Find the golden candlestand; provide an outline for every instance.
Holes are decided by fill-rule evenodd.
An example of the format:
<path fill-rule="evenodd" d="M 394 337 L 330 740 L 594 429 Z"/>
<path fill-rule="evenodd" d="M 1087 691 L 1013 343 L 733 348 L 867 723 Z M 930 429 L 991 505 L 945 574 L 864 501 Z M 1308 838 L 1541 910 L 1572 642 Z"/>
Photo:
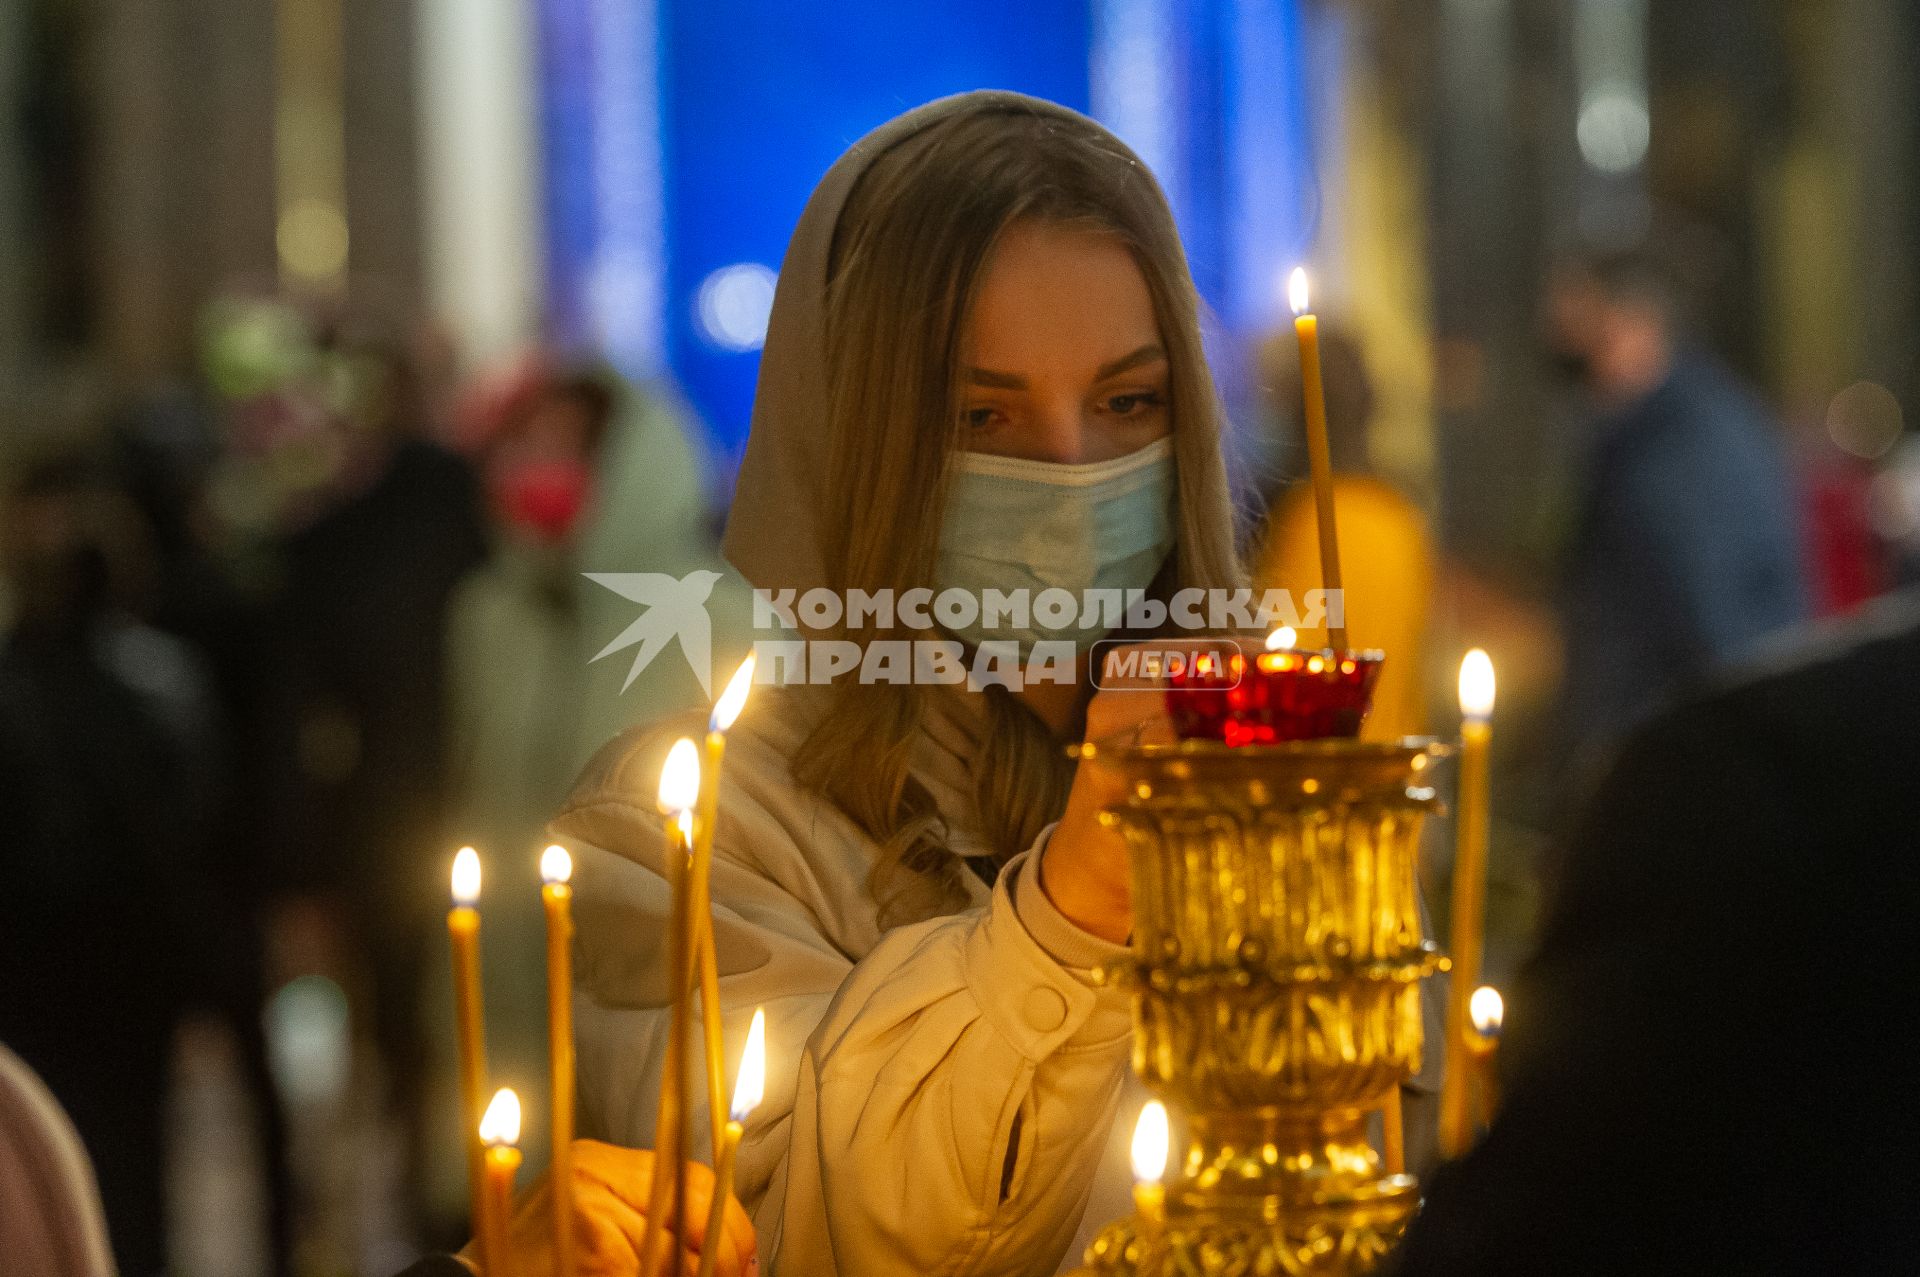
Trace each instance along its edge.
<path fill-rule="evenodd" d="M 1418 1067 L 1423 1039 L 1419 981 L 1444 963 L 1422 932 L 1416 873 L 1420 827 L 1437 800 L 1424 782 L 1437 744 L 1315 740 L 1235 749 L 1211 742 L 1080 748 L 1080 757 L 1123 773 L 1130 796 L 1101 819 L 1124 832 L 1131 854 L 1135 919 L 1132 958 L 1110 974 L 1131 988 L 1135 1015 L 1134 1068 L 1175 1115 L 1178 1159 L 1169 1167 L 1158 1220 L 1117 1220 L 1089 1249 L 1085 1261 L 1095 1273 L 1185 1277 L 1265 1277 L 1367 1273 L 1395 1246 L 1417 1204 L 1417 1183 L 1405 1175 L 1386 1175 L 1364 1132 L 1369 1109 Z"/>

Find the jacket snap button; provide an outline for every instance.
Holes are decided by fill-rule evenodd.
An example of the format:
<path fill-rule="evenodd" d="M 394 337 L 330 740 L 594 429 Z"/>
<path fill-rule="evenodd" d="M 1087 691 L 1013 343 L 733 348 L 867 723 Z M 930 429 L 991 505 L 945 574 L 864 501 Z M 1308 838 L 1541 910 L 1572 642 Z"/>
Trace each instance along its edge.
<path fill-rule="evenodd" d="M 1053 988 L 1041 987 L 1032 990 L 1026 997 L 1024 1009 L 1025 1017 L 1031 1028 L 1040 1033 L 1049 1033 L 1059 1028 L 1065 1021 L 1068 1009 L 1066 1001 L 1062 994 Z"/>

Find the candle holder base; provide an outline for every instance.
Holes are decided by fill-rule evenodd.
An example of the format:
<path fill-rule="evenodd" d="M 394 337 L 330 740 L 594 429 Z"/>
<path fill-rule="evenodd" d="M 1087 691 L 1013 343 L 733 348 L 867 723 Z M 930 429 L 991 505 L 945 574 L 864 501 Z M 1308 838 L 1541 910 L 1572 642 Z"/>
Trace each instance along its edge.
<path fill-rule="evenodd" d="M 1132 859 L 1135 924 L 1131 957 L 1105 973 L 1129 989 L 1135 1010 L 1134 1070 L 1183 1128 L 1155 1218 L 1127 1217 L 1105 1230 L 1083 1258 L 1092 1273 L 1143 1277 L 1348 1277 L 1373 1271 L 1397 1244 L 1418 1203 L 1418 1184 L 1406 1175 L 1388 1175 L 1366 1136 L 1366 1119 L 1381 1097 L 1418 1069 L 1422 1047 L 1420 981 L 1445 965 L 1422 929 L 1416 877 L 1420 825 L 1436 802 L 1426 772 L 1442 747 L 1428 740 L 1387 743 L 1329 740 L 1241 747 L 1191 740 L 1106 751 L 1083 746 L 1081 757 L 1122 772 L 1127 798 L 1102 816 L 1125 836 Z"/>
<path fill-rule="evenodd" d="M 1308 1200 L 1227 1203 L 1189 1215 L 1172 1215 L 1162 1224 L 1131 1215 L 1107 1225 L 1088 1249 L 1081 1272 L 1099 1277 L 1330 1277 L 1372 1271 L 1397 1245 L 1418 1204 L 1418 1186 L 1409 1176 L 1394 1176 L 1346 1191 L 1315 1194 Z"/>

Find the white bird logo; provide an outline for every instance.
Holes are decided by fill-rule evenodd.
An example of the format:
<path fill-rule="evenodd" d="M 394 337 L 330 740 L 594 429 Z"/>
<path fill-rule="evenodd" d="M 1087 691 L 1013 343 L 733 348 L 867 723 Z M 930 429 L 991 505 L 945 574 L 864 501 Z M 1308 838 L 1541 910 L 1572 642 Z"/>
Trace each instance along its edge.
<path fill-rule="evenodd" d="M 590 660 L 595 661 L 635 644 L 639 647 L 622 688 L 624 692 L 670 640 L 678 639 L 684 657 L 707 695 L 711 696 L 711 622 L 705 605 L 722 573 L 702 568 L 679 578 L 662 573 L 584 573 L 587 578 L 623 597 L 646 607 L 642 614 Z"/>

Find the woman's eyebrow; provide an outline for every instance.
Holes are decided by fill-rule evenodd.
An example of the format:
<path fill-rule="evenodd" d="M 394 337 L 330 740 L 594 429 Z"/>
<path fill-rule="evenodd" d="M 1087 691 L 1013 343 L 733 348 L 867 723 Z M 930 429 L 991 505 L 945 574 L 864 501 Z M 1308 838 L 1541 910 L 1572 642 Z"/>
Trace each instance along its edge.
<path fill-rule="evenodd" d="M 1103 381 L 1146 364 L 1163 360 L 1165 356 L 1164 348 L 1156 342 L 1144 345 L 1124 356 L 1100 367 L 1095 374 L 1095 381 Z"/>
<path fill-rule="evenodd" d="M 973 384 L 993 388 L 1019 390 L 1027 388 L 1026 379 L 1016 374 L 994 371 L 971 366 L 968 371 L 968 379 Z"/>
<path fill-rule="evenodd" d="M 1103 381 L 1144 365 L 1165 360 L 1165 350 L 1157 343 L 1149 343 L 1096 369 L 1094 381 Z M 1019 390 L 1027 388 L 1027 379 L 1016 374 L 970 366 L 967 379 L 973 384 L 991 388 Z"/>

